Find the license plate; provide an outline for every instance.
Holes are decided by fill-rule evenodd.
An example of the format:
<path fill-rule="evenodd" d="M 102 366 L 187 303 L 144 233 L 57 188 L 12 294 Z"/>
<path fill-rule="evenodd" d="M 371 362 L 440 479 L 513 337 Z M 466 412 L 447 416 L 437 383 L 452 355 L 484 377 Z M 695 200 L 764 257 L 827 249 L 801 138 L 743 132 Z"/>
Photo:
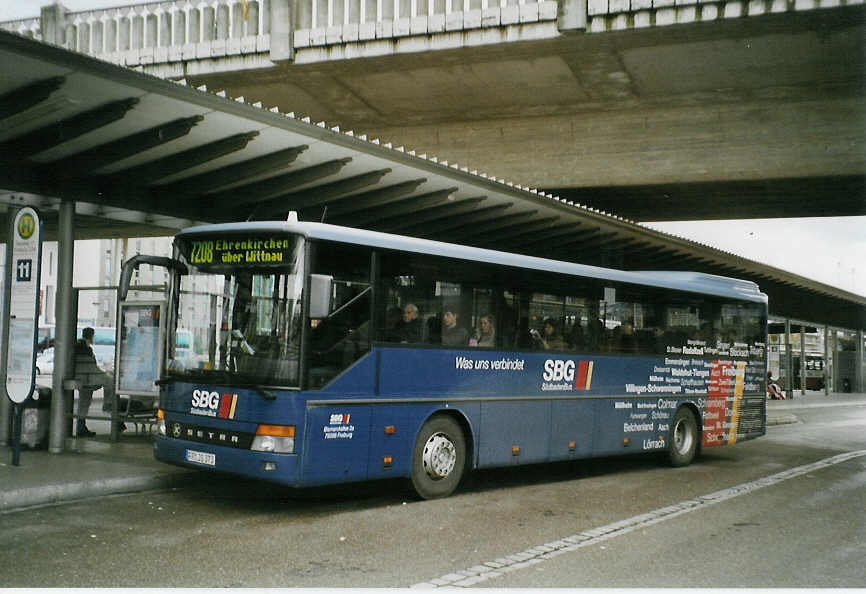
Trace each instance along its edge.
<path fill-rule="evenodd" d="M 198 463 L 213 466 L 215 465 L 215 454 L 190 450 L 186 450 L 186 460 L 190 462 Z"/>

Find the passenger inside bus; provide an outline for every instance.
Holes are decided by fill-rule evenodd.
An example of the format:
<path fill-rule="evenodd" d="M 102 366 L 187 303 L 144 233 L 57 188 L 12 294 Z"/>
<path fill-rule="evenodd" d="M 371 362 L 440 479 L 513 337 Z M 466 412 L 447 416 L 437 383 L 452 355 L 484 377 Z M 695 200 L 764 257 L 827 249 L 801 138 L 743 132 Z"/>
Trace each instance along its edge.
<path fill-rule="evenodd" d="M 483 314 L 479 320 L 479 325 L 474 338 L 474 346 L 485 347 L 496 347 L 495 317 L 491 314 Z"/>
<path fill-rule="evenodd" d="M 441 342 L 443 345 L 462 346 L 468 345 L 469 339 L 469 334 L 466 329 L 458 325 L 458 314 L 455 306 L 449 306 L 444 308 L 442 316 Z"/>
<path fill-rule="evenodd" d="M 545 350 L 568 350 L 568 346 L 562 335 L 558 321 L 552 318 L 548 318 L 544 320 L 541 338 L 541 341 Z"/>
<path fill-rule="evenodd" d="M 392 331 L 392 340 L 396 342 L 405 343 L 419 343 L 422 339 L 422 325 L 420 320 L 418 307 L 412 303 L 408 303 L 403 308 L 402 313 L 402 317 Z"/>

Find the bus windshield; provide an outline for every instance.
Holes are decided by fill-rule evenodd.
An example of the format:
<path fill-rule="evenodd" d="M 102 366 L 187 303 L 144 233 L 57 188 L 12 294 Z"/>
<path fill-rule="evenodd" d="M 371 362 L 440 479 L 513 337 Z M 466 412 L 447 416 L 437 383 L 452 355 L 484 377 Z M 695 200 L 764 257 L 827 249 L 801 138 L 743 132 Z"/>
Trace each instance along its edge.
<path fill-rule="evenodd" d="M 180 342 L 191 342 L 184 348 L 175 348 L 169 357 L 166 371 L 169 376 L 192 381 L 205 381 L 230 385 L 260 385 L 297 387 L 299 382 L 298 366 L 300 345 L 301 298 L 303 283 L 303 240 L 298 237 L 281 237 L 279 250 L 268 251 L 268 239 L 249 238 L 227 241 L 222 238 L 203 238 L 196 236 L 194 241 L 177 241 L 182 260 L 189 266 L 189 274 L 182 277 L 172 332 L 184 334 Z M 202 257 L 202 253 L 210 253 L 210 260 Z M 263 249 L 249 248 L 264 245 Z"/>

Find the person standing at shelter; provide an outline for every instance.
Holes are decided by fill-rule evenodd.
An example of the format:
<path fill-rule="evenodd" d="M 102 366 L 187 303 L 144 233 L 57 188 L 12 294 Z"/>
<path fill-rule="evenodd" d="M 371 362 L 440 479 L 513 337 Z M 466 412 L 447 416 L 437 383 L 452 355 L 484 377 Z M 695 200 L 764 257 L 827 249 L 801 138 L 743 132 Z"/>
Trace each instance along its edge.
<path fill-rule="evenodd" d="M 76 342 L 74 351 L 75 359 L 75 379 L 79 381 L 81 385 L 79 389 L 79 402 L 76 427 L 76 436 L 81 437 L 91 437 L 96 434 L 86 427 L 86 419 L 92 399 L 93 392 L 101 387 L 104 391 L 104 397 L 107 402 L 112 402 L 114 395 L 114 384 L 113 377 L 98 367 L 92 347 L 95 330 L 91 327 L 83 328 L 82 337 Z"/>

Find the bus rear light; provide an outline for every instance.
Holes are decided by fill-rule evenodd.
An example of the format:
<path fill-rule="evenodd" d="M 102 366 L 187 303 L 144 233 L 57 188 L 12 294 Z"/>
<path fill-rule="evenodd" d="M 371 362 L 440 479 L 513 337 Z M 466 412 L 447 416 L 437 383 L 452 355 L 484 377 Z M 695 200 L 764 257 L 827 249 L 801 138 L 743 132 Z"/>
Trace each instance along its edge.
<path fill-rule="evenodd" d="M 392 456 L 384 456 L 383 459 L 383 464 L 384 468 L 391 468 L 393 463 L 393 460 Z"/>
<path fill-rule="evenodd" d="M 574 451 L 576 448 L 576 442 L 574 441 L 570 441 L 568 444 L 569 451 Z"/>
<path fill-rule="evenodd" d="M 513 446 L 512 449 L 512 456 L 519 456 L 520 451 L 520 447 L 518 446 Z"/>
<path fill-rule="evenodd" d="M 384 427 L 384 433 L 387 435 L 392 435 L 396 433 L 396 427 L 392 425 L 390 425 Z"/>
<path fill-rule="evenodd" d="M 256 431 L 256 434 L 250 447 L 251 450 L 273 453 L 294 453 L 295 426 L 263 425 L 259 425 Z"/>
<path fill-rule="evenodd" d="M 157 413 L 157 431 L 158 435 L 162 436 L 166 436 L 167 434 L 164 410 L 158 408 Z"/>
<path fill-rule="evenodd" d="M 623 441 L 623 447 L 628 447 L 629 443 L 630 443 L 630 439 L 628 438 L 624 438 Z"/>

